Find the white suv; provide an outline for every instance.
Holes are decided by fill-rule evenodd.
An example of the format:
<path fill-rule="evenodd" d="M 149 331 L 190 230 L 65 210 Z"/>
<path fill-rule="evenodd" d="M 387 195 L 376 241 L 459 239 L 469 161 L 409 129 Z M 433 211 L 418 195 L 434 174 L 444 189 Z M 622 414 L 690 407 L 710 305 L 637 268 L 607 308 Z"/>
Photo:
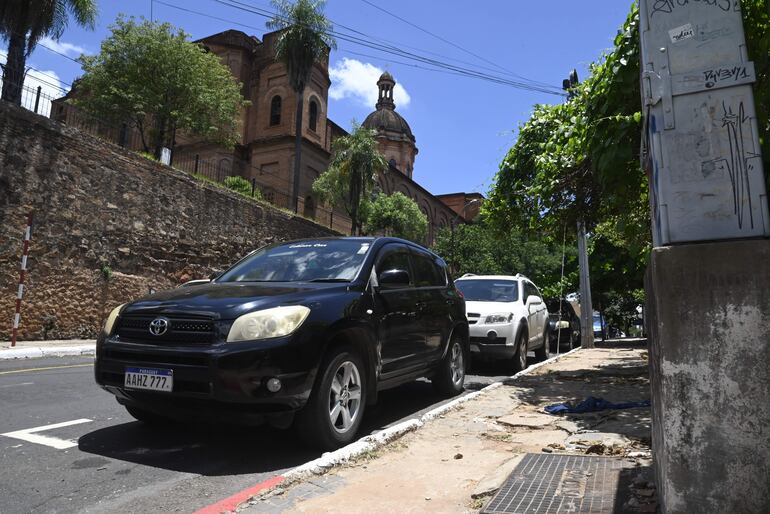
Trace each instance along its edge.
<path fill-rule="evenodd" d="M 512 359 L 514 370 L 519 371 L 527 367 L 527 351 L 534 350 L 539 361 L 549 358 L 548 329 L 548 312 L 541 294 L 536 286 L 528 279 L 522 275 L 508 276 L 466 274 L 455 281 L 455 286 L 465 296 L 466 310 L 470 332 L 470 349 L 474 355 L 489 358 L 501 358 Z"/>

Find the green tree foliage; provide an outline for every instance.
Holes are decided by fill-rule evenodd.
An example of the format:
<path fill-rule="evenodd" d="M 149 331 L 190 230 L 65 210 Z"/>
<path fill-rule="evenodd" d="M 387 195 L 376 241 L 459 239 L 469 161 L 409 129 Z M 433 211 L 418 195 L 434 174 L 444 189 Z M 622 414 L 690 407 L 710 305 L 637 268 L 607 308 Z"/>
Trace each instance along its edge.
<path fill-rule="evenodd" d="M 454 230 L 446 229 L 440 231 L 433 246 L 433 250 L 448 262 L 453 276 L 457 277 L 466 273 L 515 275 L 521 273 L 529 277 L 543 290 L 546 296 L 557 296 L 563 290 L 564 294 L 572 291 L 571 284 L 577 280 L 576 261 L 576 251 L 567 246 L 566 255 L 565 280 L 561 288 L 562 248 L 560 244 L 551 244 L 527 236 L 516 228 L 503 232 L 493 230 L 483 219 L 476 223 L 458 225 Z"/>
<path fill-rule="evenodd" d="M 102 42 L 100 54 L 80 57 L 85 74 L 77 81 L 78 94 L 75 103 L 97 116 L 118 122 L 126 122 L 138 129 L 145 150 L 159 158 L 163 146 L 167 146 L 176 129 L 231 147 L 237 142 L 239 114 L 246 103 L 241 95 L 241 85 L 215 54 L 207 52 L 202 46 L 189 41 L 189 35 L 169 24 L 119 17 L 111 28 L 112 34 Z"/>
<path fill-rule="evenodd" d="M 336 42 L 330 34 L 333 26 L 324 15 L 325 0 L 297 0 L 293 2 L 285 0 L 271 0 L 278 14 L 267 23 L 268 28 L 282 31 L 276 45 L 276 58 L 286 66 L 289 82 L 296 95 L 295 142 L 295 151 L 292 200 L 295 212 L 297 211 L 301 164 L 301 149 L 304 91 L 310 77 L 314 63 L 331 49 L 336 47 Z"/>
<path fill-rule="evenodd" d="M 417 242 L 423 242 L 427 233 L 428 219 L 413 200 L 399 192 L 389 195 L 380 192 L 368 207 L 366 219 L 364 224 L 365 232 L 370 234 L 378 233 L 410 240 Z"/>
<path fill-rule="evenodd" d="M 337 138 L 332 145 L 333 158 L 327 171 L 321 174 L 313 184 L 313 192 L 323 201 L 334 207 L 342 207 L 352 220 L 351 236 L 361 231 L 361 226 L 369 204 L 375 191 L 376 178 L 379 173 L 388 170 L 388 165 L 384 157 L 378 150 L 374 131 L 362 127 L 354 123 L 352 134 Z"/>
<path fill-rule="evenodd" d="M 646 178 L 639 164 L 641 121 L 641 97 L 639 85 L 639 53 L 638 8 L 636 4 L 615 41 L 615 48 L 590 68 L 591 75 L 573 91 L 575 97 L 558 105 L 537 105 L 530 119 L 520 128 L 517 142 L 504 158 L 489 198 L 483 207 L 493 225 L 500 226 L 512 225 L 554 236 L 561 234 L 565 226 L 572 228 L 582 218 L 591 230 L 598 224 L 612 218 L 634 243 L 645 247 L 649 239 L 649 224 L 643 227 L 628 223 L 630 218 L 637 222 L 639 214 L 647 212 Z"/>
<path fill-rule="evenodd" d="M 252 195 L 252 186 L 249 181 L 239 176 L 229 176 L 224 179 L 225 187 L 247 197 L 251 197 L 261 199 L 262 197 L 261 193 L 258 189 L 254 189 L 254 193 Z"/>
<path fill-rule="evenodd" d="M 1 0 L 0 5 L 0 38 L 8 41 L 7 61 L 3 68 L 2 99 L 20 106 L 27 57 L 31 54 L 40 40 L 47 36 L 57 40 L 61 37 L 68 24 L 70 16 L 81 26 L 93 29 L 97 14 L 96 0 Z"/>
<path fill-rule="evenodd" d="M 639 10 L 635 3 L 628 17 L 614 41 L 614 48 L 590 67 L 590 75 L 573 90 L 570 100 L 556 105 L 537 105 L 530 119 L 520 127 L 517 140 L 503 161 L 484 209 L 492 226 L 499 230 L 512 226 L 548 241 L 559 241 L 566 232 L 568 246 L 574 249 L 577 220 L 584 220 L 591 235 L 589 246 L 594 303 L 598 308 L 636 305 L 650 246 L 650 229 L 647 181 L 640 165 L 639 155 L 642 117 L 639 78 Z M 577 276 L 570 269 L 567 291 L 575 290 Z"/>

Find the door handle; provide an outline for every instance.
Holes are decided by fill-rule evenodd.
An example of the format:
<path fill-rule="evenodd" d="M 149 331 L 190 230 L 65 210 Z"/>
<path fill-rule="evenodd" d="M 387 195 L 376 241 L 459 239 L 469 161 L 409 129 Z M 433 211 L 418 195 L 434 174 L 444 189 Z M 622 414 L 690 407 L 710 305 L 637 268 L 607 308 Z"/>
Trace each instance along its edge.
<path fill-rule="evenodd" d="M 421 302 L 416 302 L 415 305 L 416 308 L 421 309 L 427 306 L 427 304 L 428 303 L 424 302 L 419 301 Z"/>

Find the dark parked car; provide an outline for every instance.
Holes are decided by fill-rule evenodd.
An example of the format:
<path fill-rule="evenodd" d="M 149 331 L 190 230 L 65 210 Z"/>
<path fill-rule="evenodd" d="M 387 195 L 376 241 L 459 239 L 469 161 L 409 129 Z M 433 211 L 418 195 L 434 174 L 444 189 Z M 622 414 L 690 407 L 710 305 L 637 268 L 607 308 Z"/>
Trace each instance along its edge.
<path fill-rule="evenodd" d="M 421 377 L 429 377 L 439 392 L 452 396 L 462 392 L 469 347 L 464 301 L 448 278 L 445 261 L 420 246 L 396 238 L 329 238 L 272 245 L 253 252 L 211 282 L 152 295 L 114 309 L 97 341 L 95 376 L 97 383 L 116 397 L 136 419 L 150 423 L 165 422 L 169 418 L 256 423 L 266 422 L 286 428 L 294 421 L 300 435 L 315 446 L 330 449 L 353 441 L 366 407 L 376 401 L 378 392 Z"/>
<path fill-rule="evenodd" d="M 580 345 L 581 333 L 580 320 L 572 304 L 564 299 L 552 298 L 545 301 L 549 312 L 549 327 L 551 346 L 551 352 L 557 351 L 557 345 L 560 346 L 559 350 L 569 350 Z"/>

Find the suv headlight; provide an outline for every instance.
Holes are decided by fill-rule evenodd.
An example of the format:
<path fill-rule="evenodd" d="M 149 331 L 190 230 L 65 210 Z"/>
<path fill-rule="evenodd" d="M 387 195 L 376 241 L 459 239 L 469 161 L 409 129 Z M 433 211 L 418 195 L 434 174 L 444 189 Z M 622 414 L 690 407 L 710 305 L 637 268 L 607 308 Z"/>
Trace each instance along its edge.
<path fill-rule="evenodd" d="M 496 313 L 489 315 L 485 318 L 485 324 L 503 324 L 511 322 L 513 318 L 513 313 Z"/>
<path fill-rule="evenodd" d="M 304 306 L 284 306 L 258 311 L 243 315 L 236 319 L 229 332 L 226 342 L 236 342 L 281 337 L 293 333 L 305 321 L 311 310 Z"/>
<path fill-rule="evenodd" d="M 121 310 L 126 304 L 122 304 L 112 310 L 108 316 L 104 324 L 103 328 L 103 332 L 105 336 L 111 336 L 116 321 L 119 315 Z"/>

